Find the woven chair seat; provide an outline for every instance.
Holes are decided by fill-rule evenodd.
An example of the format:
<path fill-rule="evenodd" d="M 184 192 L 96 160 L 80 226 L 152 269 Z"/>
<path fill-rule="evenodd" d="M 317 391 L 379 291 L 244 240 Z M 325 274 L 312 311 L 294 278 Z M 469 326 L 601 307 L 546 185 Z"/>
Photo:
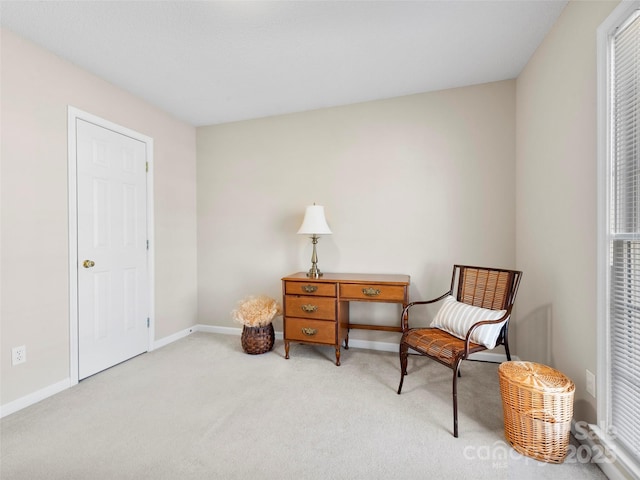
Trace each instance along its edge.
<path fill-rule="evenodd" d="M 406 343 L 410 348 L 423 355 L 427 355 L 438 360 L 447 365 L 454 365 L 459 358 L 464 358 L 465 350 L 465 344 L 464 340 L 458 338 L 444 331 L 437 328 L 418 328 L 411 329 L 403 335 L 402 342 Z M 485 350 L 484 346 L 469 342 L 469 353 Z"/>

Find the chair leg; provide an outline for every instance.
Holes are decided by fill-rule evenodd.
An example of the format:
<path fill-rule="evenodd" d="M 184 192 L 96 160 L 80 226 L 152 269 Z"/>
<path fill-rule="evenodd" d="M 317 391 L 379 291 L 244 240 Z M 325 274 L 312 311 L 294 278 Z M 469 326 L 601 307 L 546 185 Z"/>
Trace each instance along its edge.
<path fill-rule="evenodd" d="M 397 392 L 400 395 L 403 384 L 404 377 L 407 373 L 408 349 L 408 345 L 401 341 L 399 351 L 400 360 L 401 374 L 400 382 Z"/>
<path fill-rule="evenodd" d="M 458 360 L 455 365 L 453 371 L 453 406 L 454 428 L 454 437 L 458 438 L 458 422 L 457 399 L 457 381 L 460 364 L 460 360 Z"/>
<path fill-rule="evenodd" d="M 504 347 L 506 355 L 508 361 L 511 361 L 511 357 L 509 348 L 508 339 L 509 338 L 505 337 L 504 342 Z"/>

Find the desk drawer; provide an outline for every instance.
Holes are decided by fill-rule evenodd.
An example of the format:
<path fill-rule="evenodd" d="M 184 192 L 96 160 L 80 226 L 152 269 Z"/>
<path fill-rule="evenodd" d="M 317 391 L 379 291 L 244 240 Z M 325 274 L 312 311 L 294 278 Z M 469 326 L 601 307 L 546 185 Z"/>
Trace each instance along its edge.
<path fill-rule="evenodd" d="M 304 295 L 321 296 L 336 297 L 336 283 L 297 282 L 287 281 L 285 284 L 285 294 L 290 295 Z"/>
<path fill-rule="evenodd" d="M 343 300 L 349 299 L 360 300 L 376 300 L 390 302 L 403 302 L 405 298 L 405 287 L 398 285 L 355 284 L 340 284 L 340 298 Z"/>
<path fill-rule="evenodd" d="M 285 322 L 285 330 L 284 334 L 286 340 L 294 340 L 335 345 L 336 343 L 336 323 L 331 321 L 316 320 L 295 318 L 286 317 Z"/>
<path fill-rule="evenodd" d="M 285 315 L 289 317 L 293 316 L 298 317 L 319 319 L 336 321 L 336 299 L 332 297 L 323 297 L 301 296 L 285 295 Z"/>

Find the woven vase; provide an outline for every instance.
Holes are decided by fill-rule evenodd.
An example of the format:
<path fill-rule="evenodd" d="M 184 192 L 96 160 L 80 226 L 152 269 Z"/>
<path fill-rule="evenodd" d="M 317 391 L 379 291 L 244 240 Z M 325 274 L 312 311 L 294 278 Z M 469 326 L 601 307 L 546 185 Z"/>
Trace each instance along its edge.
<path fill-rule="evenodd" d="M 273 324 L 271 323 L 265 326 L 253 327 L 244 326 L 241 337 L 242 349 L 249 354 L 262 354 L 272 350 L 275 337 Z"/>

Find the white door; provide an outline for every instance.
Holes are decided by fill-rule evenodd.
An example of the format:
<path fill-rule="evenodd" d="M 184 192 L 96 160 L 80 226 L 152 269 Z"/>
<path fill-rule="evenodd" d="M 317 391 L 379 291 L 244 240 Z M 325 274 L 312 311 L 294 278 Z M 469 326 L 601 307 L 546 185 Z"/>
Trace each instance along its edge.
<path fill-rule="evenodd" d="M 82 379 L 146 351 L 148 347 L 148 329 L 149 305 L 147 265 L 148 258 L 146 191 L 146 143 L 80 119 L 76 119 L 77 176 L 78 354 L 78 378 Z"/>

